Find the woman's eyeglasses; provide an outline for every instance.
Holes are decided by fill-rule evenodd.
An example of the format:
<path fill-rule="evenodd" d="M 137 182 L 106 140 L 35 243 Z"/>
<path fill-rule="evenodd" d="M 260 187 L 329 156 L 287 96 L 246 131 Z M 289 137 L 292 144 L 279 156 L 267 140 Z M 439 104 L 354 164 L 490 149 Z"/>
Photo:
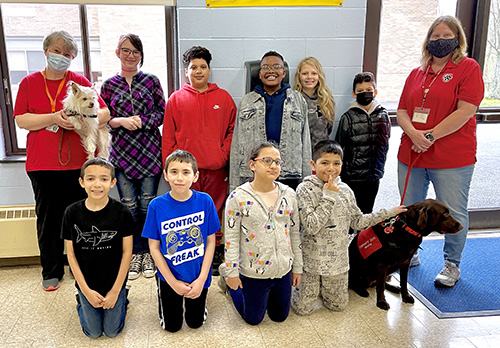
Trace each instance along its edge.
<path fill-rule="evenodd" d="M 259 158 L 255 158 L 254 161 L 261 160 L 268 166 L 271 166 L 273 162 L 277 167 L 281 167 L 285 162 L 281 159 L 279 158 L 275 160 L 269 157 L 261 157 Z"/>
<path fill-rule="evenodd" d="M 137 50 L 131 50 L 127 48 L 121 48 L 121 50 L 126 56 L 127 54 L 127 56 L 131 54 L 136 57 L 141 56 L 141 52 Z"/>

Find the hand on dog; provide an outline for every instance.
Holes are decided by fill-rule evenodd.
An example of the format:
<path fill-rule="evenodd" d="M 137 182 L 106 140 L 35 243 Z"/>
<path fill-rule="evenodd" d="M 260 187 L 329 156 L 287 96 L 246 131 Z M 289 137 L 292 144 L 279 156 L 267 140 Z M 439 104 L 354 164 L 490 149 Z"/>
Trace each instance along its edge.
<path fill-rule="evenodd" d="M 74 130 L 74 128 L 73 124 L 69 121 L 68 117 L 64 111 L 65 110 L 61 110 L 59 111 L 54 113 L 53 115 L 54 123 L 67 130 Z"/>
<path fill-rule="evenodd" d="M 243 288 L 241 281 L 239 277 L 227 277 L 226 280 L 226 282 L 229 288 L 233 289 L 231 290 L 236 290 L 239 288 Z"/>
<path fill-rule="evenodd" d="M 325 183 L 323 187 L 324 190 L 328 190 L 336 192 L 339 192 L 339 188 L 335 182 L 334 183 L 334 179 L 332 175 L 329 175 L 329 177 L 328 182 Z"/>
<path fill-rule="evenodd" d="M 403 205 L 399 205 L 401 206 L 394 207 L 394 208 L 396 215 L 407 211 L 408 209 Z"/>
<path fill-rule="evenodd" d="M 121 118 L 120 120 L 121 126 L 131 131 L 134 131 L 138 129 L 142 128 L 142 121 L 140 117 L 141 116 L 136 115 L 134 116 Z"/>

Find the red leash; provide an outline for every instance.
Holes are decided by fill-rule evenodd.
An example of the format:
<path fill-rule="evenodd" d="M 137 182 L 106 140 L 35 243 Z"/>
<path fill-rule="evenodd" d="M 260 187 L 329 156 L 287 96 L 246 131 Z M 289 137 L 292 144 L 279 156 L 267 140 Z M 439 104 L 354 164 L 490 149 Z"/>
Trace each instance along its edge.
<path fill-rule="evenodd" d="M 407 175 L 406 176 L 404 190 L 401 199 L 400 205 L 403 205 L 403 203 L 405 196 L 410 175 L 412 169 L 415 163 L 423 153 L 424 152 L 419 153 L 413 161 L 411 161 L 412 154 L 413 152 L 410 147 L 410 164 L 408 167 Z"/>

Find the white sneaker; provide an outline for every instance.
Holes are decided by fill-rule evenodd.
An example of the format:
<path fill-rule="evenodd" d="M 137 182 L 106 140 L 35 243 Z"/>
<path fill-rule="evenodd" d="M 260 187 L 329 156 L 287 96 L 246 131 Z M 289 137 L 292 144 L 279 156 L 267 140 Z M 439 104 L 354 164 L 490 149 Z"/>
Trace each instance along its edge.
<path fill-rule="evenodd" d="M 460 270 L 456 264 L 445 259 L 445 265 L 441 271 L 436 277 L 434 281 L 435 285 L 439 287 L 453 287 L 460 278 Z"/>
<path fill-rule="evenodd" d="M 143 254 L 136 254 L 132 256 L 132 258 L 128 274 L 128 279 L 133 280 L 137 279 L 140 275 L 142 270 L 142 264 Z"/>

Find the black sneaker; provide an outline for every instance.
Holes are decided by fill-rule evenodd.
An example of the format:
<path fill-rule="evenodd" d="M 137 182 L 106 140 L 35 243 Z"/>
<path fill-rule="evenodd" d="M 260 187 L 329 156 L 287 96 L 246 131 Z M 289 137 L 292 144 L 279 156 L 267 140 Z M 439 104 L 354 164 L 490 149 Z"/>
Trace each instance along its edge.
<path fill-rule="evenodd" d="M 137 279 L 141 274 L 142 270 L 142 266 L 143 254 L 136 254 L 132 256 L 132 258 L 128 274 L 128 279 L 133 280 Z"/>
<path fill-rule="evenodd" d="M 219 267 L 224 261 L 224 248 L 221 244 L 220 246 L 216 246 L 214 255 L 212 263 L 212 275 L 215 276 L 219 276 Z"/>

